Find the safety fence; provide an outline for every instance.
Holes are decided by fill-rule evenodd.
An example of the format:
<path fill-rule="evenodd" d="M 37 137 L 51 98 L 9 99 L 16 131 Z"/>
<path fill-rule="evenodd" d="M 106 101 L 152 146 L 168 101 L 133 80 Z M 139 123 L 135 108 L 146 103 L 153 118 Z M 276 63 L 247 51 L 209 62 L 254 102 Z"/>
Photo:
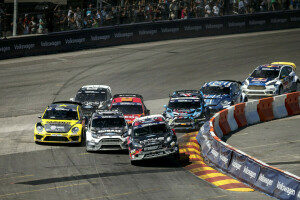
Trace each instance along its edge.
<path fill-rule="evenodd" d="M 146 42 L 162 40 L 196 37 L 240 33 L 259 31 L 274 30 L 300 27 L 300 10 L 295 10 L 291 11 L 281 11 L 275 12 L 240 15 L 194 19 L 163 21 L 124 25 L 69 31 L 22 37 L 13 38 L 0 40 L 0 59 L 47 54 L 72 51 L 84 49 L 127 44 Z"/>
<path fill-rule="evenodd" d="M 300 200 L 300 178 L 297 176 L 274 167 L 254 158 L 222 141 L 221 138 L 242 127 L 262 122 L 264 122 L 289 116 L 300 114 L 300 92 L 296 92 L 278 96 L 266 98 L 250 102 L 237 104 L 217 113 L 211 118 L 209 122 L 205 123 L 200 130 L 197 136 L 197 140 L 201 147 L 201 154 L 210 161 L 213 165 L 243 182 L 248 184 L 252 187 L 279 199 Z"/>

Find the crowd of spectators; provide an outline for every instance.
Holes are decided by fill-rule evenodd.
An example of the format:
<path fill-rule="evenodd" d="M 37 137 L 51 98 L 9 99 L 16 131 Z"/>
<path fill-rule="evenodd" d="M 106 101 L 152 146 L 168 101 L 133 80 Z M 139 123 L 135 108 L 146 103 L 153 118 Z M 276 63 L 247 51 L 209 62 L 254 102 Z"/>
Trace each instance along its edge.
<path fill-rule="evenodd" d="M 237 14 L 242 14 L 280 10 L 296 9 L 300 9 L 300 0 L 136 0 L 118 1 L 120 5 L 115 5 L 109 1 L 105 1 L 105 4 L 97 8 L 94 4 L 89 4 L 85 9 L 77 5 L 74 9 L 71 5 L 66 10 L 64 6 L 58 4 L 53 10 L 48 10 L 41 13 L 20 14 L 17 23 L 17 35 L 31 34 L 63 31 L 87 28 L 95 28 L 105 26 L 124 24 L 145 22 L 161 20 L 171 20 L 197 18 L 217 16 Z M 6 29 L 6 32 L 12 32 L 12 14 L 5 13 L 0 6 L 0 33 Z M 6 26 L 4 29 L 4 17 L 6 22 Z"/>

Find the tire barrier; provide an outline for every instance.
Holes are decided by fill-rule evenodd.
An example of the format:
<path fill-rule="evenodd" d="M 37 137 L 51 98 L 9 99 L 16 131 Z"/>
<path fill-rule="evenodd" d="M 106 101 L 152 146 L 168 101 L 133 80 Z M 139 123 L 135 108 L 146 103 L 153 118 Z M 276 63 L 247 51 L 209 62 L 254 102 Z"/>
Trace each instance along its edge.
<path fill-rule="evenodd" d="M 221 140 L 216 133 L 216 130 L 221 129 L 227 134 L 227 129 L 226 124 L 223 120 L 226 118 L 228 126 L 235 121 L 238 127 L 243 127 L 246 123 L 249 125 L 298 114 L 300 114 L 300 109 L 299 105 L 300 101 L 300 92 L 296 92 L 273 97 L 267 98 L 256 101 L 238 104 L 215 114 L 213 118 L 202 126 L 196 138 L 200 145 L 202 156 L 206 158 L 209 162 L 219 169 L 254 188 L 274 197 L 279 199 L 296 200 L 300 200 L 300 177 L 271 166 L 261 161 L 254 158 L 222 141 Z M 233 118 L 230 116 L 233 110 Z M 232 132 L 234 128 L 230 128 Z M 251 119 L 252 116 L 256 119 Z M 216 126 L 218 126 L 224 127 L 222 128 Z"/>
<path fill-rule="evenodd" d="M 290 28 L 300 28 L 300 10 L 291 10 L 289 11 L 281 11 L 239 15 L 194 19 L 163 21 L 130 24 L 113 26 L 61 32 L 47 34 L 22 37 L 17 37 L 0 40 L 0 59 L 4 59 L 27 56 L 50 54 L 62 52 L 67 52 L 85 49 L 97 48 L 136 43 L 150 42 L 154 41 L 196 37 L 240 33 L 285 29 Z"/>

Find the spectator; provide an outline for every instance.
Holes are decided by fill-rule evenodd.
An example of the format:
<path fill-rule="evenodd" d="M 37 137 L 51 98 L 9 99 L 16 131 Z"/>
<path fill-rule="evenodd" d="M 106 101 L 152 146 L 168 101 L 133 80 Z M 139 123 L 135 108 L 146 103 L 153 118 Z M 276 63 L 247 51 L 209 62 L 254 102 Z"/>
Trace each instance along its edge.
<path fill-rule="evenodd" d="M 210 1 L 208 0 L 206 4 L 204 9 L 205 13 L 205 17 L 209 17 L 212 16 L 212 9 Z"/>
<path fill-rule="evenodd" d="M 32 16 L 30 21 L 29 24 L 30 32 L 31 34 L 35 34 L 37 31 L 37 21 L 36 23 L 35 18 L 36 17 Z"/>
<path fill-rule="evenodd" d="M 220 16 L 220 9 L 218 4 L 217 1 L 213 7 L 213 15 L 216 16 Z"/>
<path fill-rule="evenodd" d="M 60 29 L 61 31 L 65 31 L 68 30 L 68 19 L 66 13 L 63 12 L 61 16 L 59 21 Z"/>
<path fill-rule="evenodd" d="M 238 14 L 244 14 L 245 12 L 245 5 L 243 0 L 240 0 L 238 6 Z"/>
<path fill-rule="evenodd" d="M 187 7 L 184 7 L 181 12 L 181 19 L 188 19 L 188 11 Z"/>
<path fill-rule="evenodd" d="M 23 35 L 24 34 L 24 30 L 23 21 L 22 17 L 19 17 L 17 24 L 17 35 Z"/>
<path fill-rule="evenodd" d="M 173 20 L 176 19 L 177 19 L 178 15 L 178 8 L 179 10 L 178 5 L 176 1 L 177 0 L 172 0 L 172 2 L 169 7 L 169 19 Z"/>
<path fill-rule="evenodd" d="M 1 3 L 0 6 L 0 39 L 2 36 L 2 26 L 3 22 L 2 24 L 2 17 L 3 19 L 5 14 L 4 11 L 1 7 Z"/>
<path fill-rule="evenodd" d="M 38 27 L 38 31 L 36 31 L 40 34 L 44 33 L 45 25 L 45 21 L 44 23 L 43 17 L 40 17 Z"/>
<path fill-rule="evenodd" d="M 276 4 L 277 4 L 276 0 L 271 0 L 271 10 L 274 11 L 276 10 Z"/>
<path fill-rule="evenodd" d="M 76 25 L 76 29 L 81 29 L 82 27 L 82 13 L 80 8 L 79 5 L 76 9 L 76 12 L 74 14 L 74 18 Z"/>

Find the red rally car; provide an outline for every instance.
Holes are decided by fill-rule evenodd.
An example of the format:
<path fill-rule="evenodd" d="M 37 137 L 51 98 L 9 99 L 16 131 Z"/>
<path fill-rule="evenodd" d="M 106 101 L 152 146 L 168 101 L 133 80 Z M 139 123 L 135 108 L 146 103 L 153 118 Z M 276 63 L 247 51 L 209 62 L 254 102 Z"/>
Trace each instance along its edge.
<path fill-rule="evenodd" d="M 129 125 L 131 125 L 133 121 L 137 118 L 144 116 L 150 115 L 150 110 L 147 109 L 143 101 L 143 97 L 141 95 L 137 94 L 117 94 L 113 96 L 113 98 L 112 103 L 110 107 L 110 110 L 114 110 L 116 109 L 120 110 L 123 114 L 125 119 Z"/>

